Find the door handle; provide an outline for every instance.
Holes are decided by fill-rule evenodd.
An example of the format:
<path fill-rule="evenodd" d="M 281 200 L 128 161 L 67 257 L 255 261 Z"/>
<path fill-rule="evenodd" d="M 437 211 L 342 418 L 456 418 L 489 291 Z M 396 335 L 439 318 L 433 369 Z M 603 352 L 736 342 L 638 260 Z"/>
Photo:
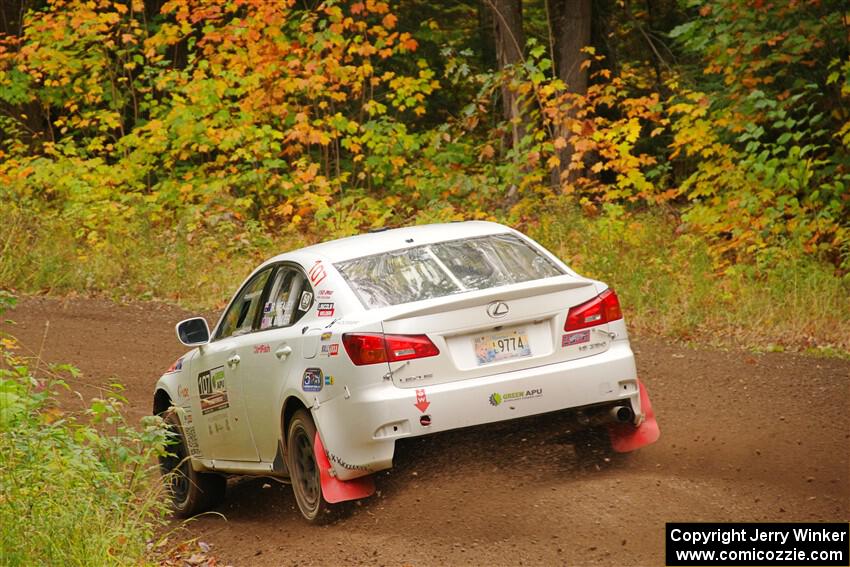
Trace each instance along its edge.
<path fill-rule="evenodd" d="M 292 348 L 288 345 L 283 345 L 275 351 L 276 358 L 283 360 L 287 358 L 292 352 Z"/>
<path fill-rule="evenodd" d="M 241 359 L 238 354 L 233 355 L 227 359 L 227 363 L 230 368 L 234 367 L 239 364 L 239 363 Z"/>

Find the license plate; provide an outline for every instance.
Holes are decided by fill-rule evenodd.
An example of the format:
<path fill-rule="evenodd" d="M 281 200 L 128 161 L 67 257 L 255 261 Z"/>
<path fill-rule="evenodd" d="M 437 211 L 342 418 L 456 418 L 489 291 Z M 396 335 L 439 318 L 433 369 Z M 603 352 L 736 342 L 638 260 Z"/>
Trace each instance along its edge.
<path fill-rule="evenodd" d="M 531 350 L 527 332 L 523 329 L 490 335 L 481 336 L 474 339 L 474 348 L 477 360 L 479 366 L 493 362 L 530 356 Z"/>

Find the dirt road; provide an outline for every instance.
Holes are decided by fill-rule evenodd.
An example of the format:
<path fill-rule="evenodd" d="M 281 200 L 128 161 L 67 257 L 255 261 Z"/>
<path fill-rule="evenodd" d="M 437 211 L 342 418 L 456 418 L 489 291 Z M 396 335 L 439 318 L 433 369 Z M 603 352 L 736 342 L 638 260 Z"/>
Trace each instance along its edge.
<path fill-rule="evenodd" d="M 558 436 L 559 422 L 552 418 L 449 433 L 406 443 L 398 449 L 395 468 L 377 479 L 379 494 L 363 502 L 350 516 L 328 527 L 310 527 L 300 519 L 289 487 L 262 478 L 235 483 L 220 511 L 227 519 L 210 515 L 191 524 L 188 530 L 210 544 L 220 560 L 236 565 L 316 565 L 333 564 L 404 565 L 663 565 L 665 521 L 850 521 L 850 362 L 779 354 L 756 355 L 743 351 L 691 350 L 648 339 L 634 341 L 639 372 L 650 391 L 662 433 L 661 440 L 622 464 L 597 470 L 578 463 L 571 446 Z M 1 326 L 46 361 L 75 363 L 86 375 L 75 386 L 86 399 L 97 394 L 96 385 L 115 380 L 125 383 L 133 419 L 150 411 L 152 389 L 158 376 L 184 350 L 174 337 L 173 324 L 188 314 L 176 308 L 150 303 L 118 305 L 98 300 L 28 298 L 6 316 L 18 322 Z"/>

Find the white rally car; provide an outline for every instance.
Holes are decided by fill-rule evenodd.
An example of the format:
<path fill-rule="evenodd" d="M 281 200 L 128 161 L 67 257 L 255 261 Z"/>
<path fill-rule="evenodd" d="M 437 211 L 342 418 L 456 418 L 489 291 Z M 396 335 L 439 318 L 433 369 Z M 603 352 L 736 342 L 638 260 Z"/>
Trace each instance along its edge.
<path fill-rule="evenodd" d="M 215 505 L 223 496 L 228 474 L 288 477 L 302 514 L 310 521 L 322 521 L 334 503 L 366 497 L 375 490 L 371 474 L 392 467 L 396 439 L 570 409 L 587 424 L 608 432 L 604 442 L 615 451 L 630 451 L 655 441 L 660 435 L 644 388 L 637 378 L 634 359 L 616 294 L 603 283 L 579 276 L 536 242 L 508 227 L 484 221 L 401 228 L 346 238 L 282 254 L 263 263 L 244 281 L 211 334 L 204 318 L 189 319 L 176 325 L 180 341 L 193 348 L 157 381 L 153 410 L 166 419 L 176 438 L 171 455 L 161 460 L 176 512 L 189 516 Z"/>

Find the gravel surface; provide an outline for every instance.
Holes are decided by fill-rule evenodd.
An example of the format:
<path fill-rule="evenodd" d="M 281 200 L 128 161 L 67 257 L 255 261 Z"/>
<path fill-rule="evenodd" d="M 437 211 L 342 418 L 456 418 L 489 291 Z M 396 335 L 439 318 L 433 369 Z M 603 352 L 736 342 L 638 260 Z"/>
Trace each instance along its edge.
<path fill-rule="evenodd" d="M 596 466 L 578 460 L 566 434 L 567 424 L 556 415 L 442 434 L 398 444 L 395 468 L 377 476 L 378 495 L 351 506 L 348 515 L 330 526 L 310 527 L 300 518 L 289 487 L 270 479 L 234 479 L 219 515 L 208 515 L 189 523 L 187 535 L 208 543 L 220 564 L 245 565 L 663 565 L 665 521 L 850 521 L 850 362 L 844 360 L 686 348 L 651 339 L 634 339 L 639 374 L 649 389 L 662 434 L 659 442 L 624 459 Z M 34 297 L 22 299 L 1 329 L 20 338 L 25 353 L 78 366 L 85 374 L 71 385 L 85 400 L 98 395 L 98 385 L 113 381 L 124 383 L 133 421 L 150 411 L 153 387 L 160 373 L 184 352 L 174 335 L 174 323 L 191 315 L 175 307 L 154 303 L 117 304 L 97 299 L 59 299 Z"/>

